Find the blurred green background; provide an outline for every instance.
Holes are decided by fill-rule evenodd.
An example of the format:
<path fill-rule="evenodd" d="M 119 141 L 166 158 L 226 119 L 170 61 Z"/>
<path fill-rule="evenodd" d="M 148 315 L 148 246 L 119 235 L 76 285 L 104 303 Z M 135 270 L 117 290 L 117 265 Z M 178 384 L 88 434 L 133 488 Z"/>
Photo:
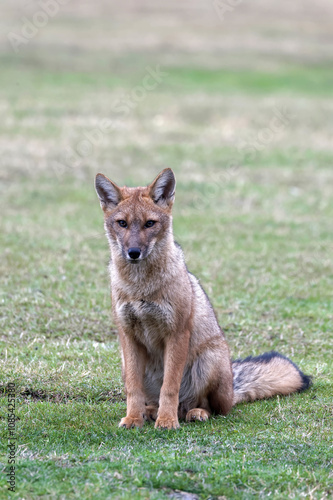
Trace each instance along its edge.
<path fill-rule="evenodd" d="M 332 402 L 331 347 L 332 343 L 333 99 L 333 5 L 329 0 L 263 1 L 152 1 L 4 0 L 1 5 L 0 28 L 0 211 L 1 281 L 0 310 L 0 387 L 14 380 L 18 394 L 19 470 L 17 498 L 121 498 L 165 498 L 179 488 L 201 498 L 254 498 L 272 495 L 277 498 L 326 498 L 332 494 L 331 430 Z M 166 166 L 173 168 L 178 181 L 174 214 L 175 237 L 184 249 L 189 269 L 197 275 L 210 296 L 235 358 L 274 349 L 288 355 L 315 379 L 313 390 L 300 396 L 243 406 L 225 419 L 216 418 L 200 427 L 184 425 L 179 435 L 162 439 L 150 426 L 140 433 L 124 435 L 116 426 L 125 409 L 115 331 L 110 314 L 109 282 L 107 273 L 108 249 L 93 183 L 95 173 L 103 172 L 120 185 L 146 185 Z M 6 398 L 1 398 L 1 425 L 6 439 Z M 186 450 L 195 450 L 187 477 L 181 475 L 189 459 Z M 6 467 L 6 444 L 0 463 Z M 8 494 L 3 480 L 0 493 Z"/>

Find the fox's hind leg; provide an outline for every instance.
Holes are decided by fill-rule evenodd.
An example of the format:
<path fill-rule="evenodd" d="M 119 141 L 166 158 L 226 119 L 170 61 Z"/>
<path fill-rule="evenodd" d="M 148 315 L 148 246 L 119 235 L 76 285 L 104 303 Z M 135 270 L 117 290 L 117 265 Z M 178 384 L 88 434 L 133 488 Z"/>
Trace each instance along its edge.
<path fill-rule="evenodd" d="M 233 406 L 233 376 L 231 362 L 228 348 L 221 350 L 220 355 L 216 360 L 213 375 L 213 383 L 208 395 L 208 403 L 213 413 L 218 414 L 227 415 Z"/>
<path fill-rule="evenodd" d="M 209 405 L 207 397 L 199 397 L 197 401 L 192 405 L 197 407 L 192 408 L 189 406 L 191 409 L 187 411 L 186 416 L 186 418 L 185 416 L 187 422 L 201 421 L 207 421 L 211 415 L 211 411 Z"/>
<path fill-rule="evenodd" d="M 200 408 L 196 408 L 189 410 L 187 414 L 186 415 L 186 421 L 188 422 L 201 421 L 205 421 L 209 419 L 210 413 L 208 410 Z"/>
<path fill-rule="evenodd" d="M 149 422 L 155 422 L 157 418 L 158 409 L 158 405 L 147 405 L 145 408 L 145 419 Z"/>

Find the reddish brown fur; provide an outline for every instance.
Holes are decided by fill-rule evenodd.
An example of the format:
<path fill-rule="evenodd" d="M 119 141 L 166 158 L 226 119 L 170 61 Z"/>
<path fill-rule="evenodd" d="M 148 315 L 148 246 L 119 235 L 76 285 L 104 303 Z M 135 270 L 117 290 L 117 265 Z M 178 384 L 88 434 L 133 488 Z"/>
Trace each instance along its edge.
<path fill-rule="evenodd" d="M 125 427 L 142 426 L 145 420 L 156 420 L 155 427 L 171 429 L 179 427 L 178 417 L 194 420 L 206 420 L 211 412 L 226 415 L 234 403 L 253 398 L 248 392 L 234 394 L 232 369 L 228 347 L 211 305 L 196 278 L 187 271 L 182 251 L 173 241 L 171 208 L 174 200 L 175 180 L 171 169 L 165 169 L 148 187 L 120 188 L 102 174 L 96 175 L 96 188 L 104 213 L 105 230 L 109 241 L 111 256 L 110 270 L 113 313 L 118 329 L 122 355 L 123 376 L 127 395 L 127 416 L 121 420 L 120 425 Z M 262 394 L 255 384 L 252 393 Z M 138 251 L 139 256 L 131 257 L 133 248 Z M 238 369 L 237 376 L 244 376 Z"/>

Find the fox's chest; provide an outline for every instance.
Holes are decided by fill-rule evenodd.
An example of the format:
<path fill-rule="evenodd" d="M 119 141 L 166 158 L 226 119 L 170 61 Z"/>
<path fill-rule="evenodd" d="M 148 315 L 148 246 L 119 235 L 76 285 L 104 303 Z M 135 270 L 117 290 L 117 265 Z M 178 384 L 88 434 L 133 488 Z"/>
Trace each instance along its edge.
<path fill-rule="evenodd" d="M 115 308 L 118 319 L 122 325 L 126 333 L 135 335 L 149 349 L 149 345 L 159 343 L 172 331 L 174 323 L 174 313 L 170 305 L 166 303 L 161 303 L 151 302 L 143 300 L 138 301 L 124 302 L 118 302 Z"/>

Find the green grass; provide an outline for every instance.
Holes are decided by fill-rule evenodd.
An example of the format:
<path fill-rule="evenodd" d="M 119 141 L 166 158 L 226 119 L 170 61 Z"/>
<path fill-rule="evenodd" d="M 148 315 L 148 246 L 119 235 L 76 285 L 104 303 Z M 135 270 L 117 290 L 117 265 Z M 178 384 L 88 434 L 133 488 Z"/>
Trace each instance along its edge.
<path fill-rule="evenodd" d="M 275 222 L 270 212 L 264 215 L 260 207 L 245 215 L 226 207 L 225 194 L 231 201 L 256 193 L 256 186 L 248 185 L 246 189 L 229 186 L 205 202 L 205 212 L 198 211 L 191 198 L 196 191 L 204 197 L 208 185 L 180 183 L 175 212 L 175 233 L 186 251 L 189 267 L 199 275 L 210 294 L 235 356 L 242 356 L 274 348 L 292 357 L 306 372 L 314 376 L 314 387 L 304 394 L 236 407 L 227 418 L 216 417 L 205 424 L 183 424 L 179 432 L 158 432 L 148 425 L 142 430 L 126 431 L 116 427 L 126 410 L 120 374 L 120 363 L 116 338 L 109 313 L 108 281 L 106 267 L 108 255 L 100 211 L 90 181 L 82 185 L 72 178 L 59 183 L 40 177 L 37 188 L 28 178 L 10 185 L 4 195 L 9 205 L 2 233 L 4 256 L 1 264 L 6 286 L 1 298 L 3 338 L 0 355 L 2 384 L 15 381 L 17 388 L 17 435 L 19 441 L 16 498 L 77 497 L 164 498 L 173 490 L 193 492 L 201 497 L 254 498 L 270 494 L 279 499 L 292 494 L 319 497 L 330 493 L 332 392 L 330 373 L 330 349 L 332 325 L 332 270 L 328 255 L 330 242 L 327 224 L 331 216 L 331 207 L 320 220 L 321 247 L 311 241 L 311 231 L 319 234 L 310 221 L 300 223 L 308 208 L 308 198 L 301 198 L 293 209 L 294 218 Z M 2 464 L 5 465 L 6 421 L 6 398 L 2 398 L 3 452 Z M 263 202 L 270 196 L 267 187 L 258 191 L 258 200 Z M 287 213 L 291 210 L 288 195 L 284 200 Z M 3 478 L 2 491 L 5 496 L 6 486 Z"/>
<path fill-rule="evenodd" d="M 330 455 L 321 438 L 325 437 L 330 419 L 329 411 L 318 401 L 313 401 L 311 413 L 306 400 L 310 394 L 300 397 L 256 403 L 246 408 L 241 406 L 225 419 L 214 418 L 204 425 L 183 425 L 179 432 L 163 433 L 148 427 L 130 432 L 116 428 L 112 423 L 124 413 L 124 404 L 68 402 L 57 407 L 54 403 L 42 402 L 23 404 L 18 415 L 23 422 L 19 428 L 19 436 L 25 436 L 22 464 L 19 470 L 21 486 L 26 495 L 33 491 L 35 495 L 67 495 L 66 498 L 75 498 L 80 493 L 88 498 L 97 494 L 100 499 L 112 494 L 121 498 L 167 498 L 168 491 L 179 490 L 196 493 L 203 497 L 224 495 L 235 498 L 256 498 L 259 494 L 265 496 L 272 494 L 277 498 L 287 497 L 293 489 L 292 483 L 298 482 L 298 495 L 306 495 L 320 483 L 328 480 L 330 472 Z M 304 433 L 309 417 L 321 423 L 312 429 L 316 431 L 318 442 L 314 447 L 309 429 Z M 34 405 L 33 416 L 30 406 Z M 68 482 L 72 485 L 69 491 Z"/>
<path fill-rule="evenodd" d="M 290 65 L 276 71 L 238 70 L 227 68 L 217 69 L 189 67 L 165 66 L 158 65 L 164 74 L 161 88 L 164 93 L 173 93 L 201 92 L 204 88 L 206 92 L 218 94 L 225 92 L 258 94 L 262 95 L 274 93 L 291 95 L 296 94 L 332 96 L 333 76 L 330 66 L 307 65 L 297 67 Z M 143 57 L 142 66 L 135 65 L 130 72 L 123 67 L 116 71 L 102 71 L 95 73 L 84 71 L 71 71 L 66 67 L 56 71 L 42 67 L 37 72 L 32 60 L 27 66 L 23 58 L 19 72 L 17 66 L 12 67 L 12 61 L 3 60 L 5 71 L 2 77 L 3 81 L 15 81 L 17 86 L 21 86 L 24 81 L 24 87 L 42 94 L 56 84 L 58 93 L 65 86 L 67 91 L 75 93 L 76 89 L 90 91 L 97 88 L 106 89 L 122 88 L 130 90 L 134 86 L 139 85 L 146 74 L 146 67 L 155 68 L 156 64 L 150 66 Z"/>
<path fill-rule="evenodd" d="M 262 72 L 255 70 L 254 71 L 246 70 L 237 71 L 228 69 L 218 70 L 210 70 L 198 68 L 166 68 L 166 72 L 170 75 L 167 79 L 170 83 L 171 87 L 176 91 L 183 90 L 198 91 L 204 87 L 209 92 L 248 92 L 256 94 L 285 93 L 289 94 L 300 93 L 319 95 L 331 95 L 332 91 L 333 77 L 331 68 L 327 67 L 318 67 L 317 65 L 312 67 L 287 67 L 283 70 Z"/>
<path fill-rule="evenodd" d="M 214 499 L 294 498 L 325 499 L 333 496 L 332 465 L 332 342 L 333 338 L 332 137 L 332 60 L 325 44 L 323 19 L 316 10 L 311 16 L 311 31 L 304 11 L 290 14 L 290 25 L 274 14 L 273 3 L 258 15 L 239 5 L 223 24 L 198 0 L 184 23 L 175 5 L 164 13 L 164 5 L 133 10 L 98 0 L 93 25 L 68 6 L 16 56 L 7 47 L 2 50 L 0 143 L 3 152 L 0 164 L 0 277 L 0 469 L 7 471 L 7 382 L 16 383 L 17 480 L 15 493 L 8 493 L 5 474 L 0 476 L 0 498 L 33 499 L 187 498 Z M 178 181 L 173 225 L 176 239 L 183 247 L 189 269 L 198 276 L 211 299 L 235 358 L 274 349 L 292 358 L 313 380 L 313 386 L 305 393 L 236 406 L 227 417 L 212 417 L 207 423 L 183 424 L 178 432 L 157 432 L 151 424 L 129 432 L 117 426 L 126 411 L 116 330 L 111 315 L 107 266 L 109 257 L 100 207 L 93 186 L 94 175 L 101 170 L 119 184 L 147 184 L 167 165 L 174 169 Z M 142 82 L 147 68 L 158 65 L 167 73 L 164 81 L 126 114 L 115 113 L 115 104 Z M 114 120 L 114 127 L 74 164 L 66 158 L 105 118 Z M 288 120 L 267 139 L 267 131 L 272 129 L 277 110 L 287 111 Z M 171 24 L 180 37 L 168 34 Z M 279 8 L 288 9 L 286 1 Z M 258 46 L 254 34 L 262 41 Z"/>

